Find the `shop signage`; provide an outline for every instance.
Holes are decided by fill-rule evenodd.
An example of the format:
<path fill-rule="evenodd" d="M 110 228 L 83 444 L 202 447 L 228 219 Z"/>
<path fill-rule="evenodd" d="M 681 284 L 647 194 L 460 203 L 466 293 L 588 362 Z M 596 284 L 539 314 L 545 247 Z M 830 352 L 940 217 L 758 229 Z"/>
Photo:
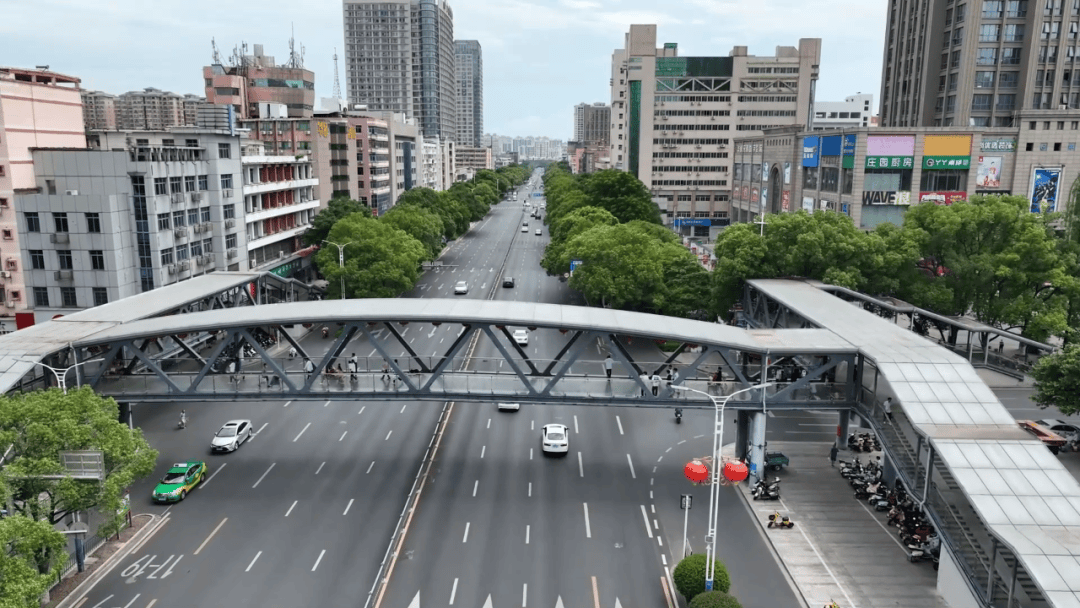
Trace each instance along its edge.
<path fill-rule="evenodd" d="M 947 170 L 951 169 L 966 170 L 970 168 L 970 156 L 924 156 L 922 162 L 922 168 L 930 170 Z"/>
<path fill-rule="evenodd" d="M 867 156 L 865 160 L 865 168 L 878 168 L 913 169 L 914 166 L 913 157 L 909 156 Z"/>
<path fill-rule="evenodd" d="M 843 136 L 843 156 L 854 156 L 857 142 L 857 136 L 853 134 Z"/>
<path fill-rule="evenodd" d="M 802 148 L 802 166 L 807 167 L 815 167 L 819 166 L 819 144 L 820 138 L 816 136 L 803 137 Z"/>
<path fill-rule="evenodd" d="M 932 202 L 939 205 L 951 205 L 957 202 L 962 202 L 967 200 L 967 192 L 949 191 L 944 192 L 921 192 L 919 198 L 919 203 Z"/>
<path fill-rule="evenodd" d="M 840 156 L 842 149 L 842 137 L 838 135 L 836 136 L 827 136 L 821 138 L 821 156 Z"/>
<path fill-rule="evenodd" d="M 862 195 L 862 205 L 910 205 L 910 192 L 906 191 L 899 192 L 887 191 L 865 191 Z"/>
<path fill-rule="evenodd" d="M 803 197 L 802 202 L 802 209 L 812 213 L 814 210 L 814 206 L 815 200 L 811 197 Z"/>
<path fill-rule="evenodd" d="M 674 223 L 675 227 L 684 226 L 711 226 L 711 219 L 707 218 L 675 218 Z"/>
<path fill-rule="evenodd" d="M 1017 141 L 1015 138 L 986 138 L 984 137 L 980 143 L 980 151 L 985 152 L 1015 152 Z"/>
<path fill-rule="evenodd" d="M 301 260 L 297 259 L 270 270 L 269 272 L 283 278 L 287 278 L 296 270 L 300 268 Z"/>

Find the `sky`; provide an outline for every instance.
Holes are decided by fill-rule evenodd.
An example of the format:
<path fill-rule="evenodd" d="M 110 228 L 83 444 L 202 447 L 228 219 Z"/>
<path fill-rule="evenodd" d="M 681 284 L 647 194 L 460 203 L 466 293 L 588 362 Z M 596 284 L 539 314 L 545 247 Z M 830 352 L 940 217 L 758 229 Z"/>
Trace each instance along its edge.
<path fill-rule="evenodd" d="M 734 46 L 748 46 L 751 55 L 773 56 L 776 46 L 797 46 L 800 37 L 822 37 L 822 59 L 816 97 L 818 101 L 837 101 L 860 92 L 879 96 L 887 3 L 861 0 L 665 0 L 452 0 L 455 39 L 478 39 L 484 52 L 484 132 L 515 136 L 545 136 L 565 140 L 571 137 L 574 104 L 610 101 L 611 53 L 622 46 L 630 24 L 657 24 L 657 43 L 676 42 L 681 56 L 727 56 Z M 81 78 L 83 88 L 116 94 L 152 87 L 178 93 L 204 95 L 201 68 L 211 62 L 213 38 L 226 59 L 241 42 L 264 45 L 264 52 L 282 64 L 288 59 L 290 34 L 294 29 L 297 49 L 304 45 L 304 66 L 316 74 L 316 98 L 332 96 L 335 46 L 343 67 L 342 0 L 187 0 L 173 3 L 156 0 L 1 0 L 0 37 L 4 42 L 0 64 L 25 68 L 48 64 L 51 70 Z"/>

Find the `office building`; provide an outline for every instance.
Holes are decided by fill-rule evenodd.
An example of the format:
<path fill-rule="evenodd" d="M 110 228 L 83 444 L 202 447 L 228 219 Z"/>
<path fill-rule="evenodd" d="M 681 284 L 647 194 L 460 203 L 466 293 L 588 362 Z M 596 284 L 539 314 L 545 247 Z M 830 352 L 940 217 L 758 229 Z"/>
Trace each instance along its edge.
<path fill-rule="evenodd" d="M 213 65 L 202 67 L 207 103 L 232 105 L 240 119 L 267 118 L 265 111 L 260 115 L 260 104 L 278 104 L 285 107 L 287 118 L 309 118 L 315 109 L 314 72 L 304 69 L 302 59 L 298 53 L 291 51 L 289 61 L 282 65 L 277 65 L 274 57 L 265 55 L 263 45 L 255 44 L 251 55 L 246 54 L 246 45 L 240 50 L 235 51 L 227 66 L 215 52 Z"/>
<path fill-rule="evenodd" d="M 454 42 L 456 67 L 457 115 L 457 143 L 463 146 L 480 147 L 483 135 L 483 66 L 481 46 L 479 42 L 474 40 L 458 40 Z"/>
<path fill-rule="evenodd" d="M 453 140 L 457 137 L 456 81 L 452 10 L 447 0 L 343 0 L 347 95 L 350 105 L 363 104 L 368 110 L 402 113 L 409 118 L 415 118 L 424 136 Z"/>
<path fill-rule="evenodd" d="M 207 100 L 194 95 L 181 95 L 150 87 L 140 91 L 127 92 L 119 96 L 116 102 L 116 130 L 145 131 L 161 131 L 180 126 L 193 126 L 197 125 L 198 108 L 205 104 Z"/>
<path fill-rule="evenodd" d="M 243 223 L 242 173 L 238 135 L 196 128 L 179 128 L 163 132 L 102 131 L 90 134 L 94 149 L 34 149 L 34 187 L 18 195 L 18 232 L 23 244 L 22 259 L 32 309 L 37 321 L 116 300 L 217 270 L 247 270 L 246 237 Z"/>
<path fill-rule="evenodd" d="M 819 130 L 866 127 L 875 126 L 872 122 L 873 116 L 873 94 L 859 94 L 847 97 L 841 102 L 814 101 L 812 129 Z"/>
<path fill-rule="evenodd" d="M 583 103 L 575 106 L 574 111 L 574 124 L 573 141 L 585 145 L 596 144 L 608 146 L 611 126 L 611 107 L 604 103 L 587 104 Z"/>
<path fill-rule="evenodd" d="M 770 130 L 735 140 L 733 221 L 754 222 L 763 213 L 830 211 L 850 216 L 856 226 L 869 230 L 886 221 L 899 225 L 908 206 L 926 202 L 948 205 L 977 194 L 1018 195 L 1029 199 L 1031 212 L 1063 211 L 1068 199 L 1070 186 L 1080 177 L 1080 153 L 1077 148 L 1080 120 L 1069 110 L 1018 112 L 1018 128 L 960 127 L 885 127 L 808 131 L 796 126 Z"/>
<path fill-rule="evenodd" d="M 87 91 L 83 90 L 81 96 L 83 106 L 84 126 L 86 131 L 103 130 L 113 130 L 118 128 L 117 115 L 117 109 L 118 97 L 114 95 L 98 91 Z"/>
<path fill-rule="evenodd" d="M 4 333 L 33 324 L 33 316 L 24 312 L 29 305 L 24 267 L 20 260 L 22 247 L 16 222 L 16 192 L 35 187 L 36 181 L 31 149 L 41 147 L 66 148 L 86 148 L 86 141 L 79 79 L 45 70 L 29 70 L 17 68 L 0 68 L 0 236 L 0 333 Z"/>
<path fill-rule="evenodd" d="M 457 146 L 457 153 L 456 166 L 459 171 L 463 169 L 470 169 L 476 171 L 487 169 L 494 170 L 494 160 L 491 148 L 477 148 L 462 146 Z"/>
<path fill-rule="evenodd" d="M 892 5 L 888 13 L 881 88 L 881 125 L 885 127 L 920 126 L 973 126 L 1016 127 L 1017 112 L 1029 110 L 1074 110 L 1080 117 L 1080 89 L 1076 89 L 1072 63 L 1080 50 L 1078 40 L 1080 5 L 1067 0 L 990 0 L 976 4 L 951 0 L 917 0 Z"/>
<path fill-rule="evenodd" d="M 727 57 L 679 57 L 675 42 L 656 47 L 656 25 L 631 25 L 624 48 L 613 52 L 610 151 L 611 166 L 634 173 L 645 185 L 666 216 L 665 222 L 688 235 L 711 238 L 729 222 L 732 195 L 730 145 L 733 138 L 784 125 L 808 125 L 821 52 L 821 39 L 800 39 L 798 47 L 777 47 L 774 56 L 750 56 L 745 46 L 736 46 Z"/>

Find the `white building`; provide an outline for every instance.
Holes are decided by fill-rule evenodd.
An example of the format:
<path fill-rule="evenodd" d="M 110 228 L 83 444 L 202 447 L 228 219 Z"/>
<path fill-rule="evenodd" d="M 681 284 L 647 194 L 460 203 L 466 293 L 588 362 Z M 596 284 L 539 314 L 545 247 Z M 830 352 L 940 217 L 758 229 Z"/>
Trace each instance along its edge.
<path fill-rule="evenodd" d="M 456 105 L 457 109 L 457 144 L 474 147 L 479 146 L 483 132 L 483 65 L 481 44 L 475 40 L 455 40 L 456 75 L 457 81 L 455 88 L 457 95 Z"/>
<path fill-rule="evenodd" d="M 289 276 L 302 268 L 297 254 L 304 249 L 300 238 L 310 225 L 321 203 L 315 194 L 318 181 L 309 155 L 266 156 L 263 144 L 255 140 L 244 140 L 242 150 L 244 217 L 247 238 L 246 253 L 249 269 L 274 271 L 281 276 Z M 276 269 L 284 264 L 287 268 L 283 271 Z"/>
<path fill-rule="evenodd" d="M 822 130 L 840 128 L 856 128 L 873 126 L 873 94 L 859 94 L 847 97 L 843 102 L 815 102 L 813 106 L 813 115 L 812 130 Z"/>
<path fill-rule="evenodd" d="M 238 213 L 242 213 L 240 183 L 242 173 L 238 135 L 203 129 L 177 129 L 166 132 L 102 132 L 90 134 L 98 149 L 34 149 L 36 192 L 19 195 L 17 220 L 30 303 L 37 321 L 98 305 L 217 270 L 247 271 L 244 225 L 237 226 Z"/>

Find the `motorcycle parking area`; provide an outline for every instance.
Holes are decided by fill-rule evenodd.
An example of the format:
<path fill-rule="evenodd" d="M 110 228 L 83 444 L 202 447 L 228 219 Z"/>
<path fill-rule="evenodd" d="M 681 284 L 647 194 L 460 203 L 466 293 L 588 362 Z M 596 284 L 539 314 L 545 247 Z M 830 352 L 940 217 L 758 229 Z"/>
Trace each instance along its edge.
<path fill-rule="evenodd" d="M 886 525 L 887 513 L 877 511 L 864 500 L 855 500 L 852 486 L 839 474 L 840 463 L 832 467 L 829 460 L 830 443 L 770 442 L 769 449 L 782 452 L 790 458 L 791 466 L 779 471 L 767 471 L 767 478 L 780 478 L 780 500 L 752 500 L 752 483 L 739 483 L 739 490 L 809 608 L 818 608 L 834 601 L 842 608 L 878 608 L 885 607 L 926 608 L 947 606 L 936 591 L 937 573 L 930 561 L 911 563 L 894 527 Z M 767 528 L 769 514 L 778 513 L 796 523 L 792 529 Z M 849 461 L 859 456 L 864 463 L 880 455 L 841 450 L 838 459 Z"/>

